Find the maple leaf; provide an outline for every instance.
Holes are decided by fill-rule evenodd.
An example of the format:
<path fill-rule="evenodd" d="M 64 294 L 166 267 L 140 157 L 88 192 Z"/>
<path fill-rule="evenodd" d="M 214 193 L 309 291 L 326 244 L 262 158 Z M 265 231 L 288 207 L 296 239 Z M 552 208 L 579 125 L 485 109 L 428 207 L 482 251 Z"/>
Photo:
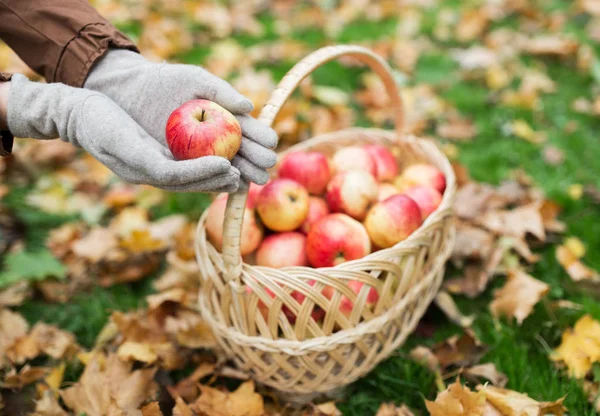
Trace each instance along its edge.
<path fill-rule="evenodd" d="M 554 361 L 560 361 L 565 363 L 569 370 L 570 375 L 576 378 L 583 378 L 590 371 L 593 363 L 600 361 L 600 323 L 592 318 L 590 315 L 583 315 L 576 323 L 573 329 L 567 329 L 562 335 L 562 340 L 560 346 L 551 354 L 550 358 Z"/>
<path fill-rule="evenodd" d="M 14 363 L 22 363 L 29 359 L 32 359 L 43 353 L 48 355 L 53 358 L 58 359 L 71 357 L 80 349 L 76 343 L 74 335 L 51 325 L 46 324 L 42 322 L 37 322 L 32 329 L 29 334 L 19 337 L 6 351 L 6 356 Z"/>
<path fill-rule="evenodd" d="M 32 367 L 28 365 L 24 365 L 17 374 L 16 368 L 12 368 L 6 375 L 2 383 L 2 388 L 13 389 L 20 389 L 27 385 L 35 382 L 43 378 L 49 372 L 49 368 L 43 367 Z"/>
<path fill-rule="evenodd" d="M 183 401 L 181 397 L 175 397 L 176 403 L 173 409 L 173 416 L 194 416 L 194 414 L 188 405 Z"/>
<path fill-rule="evenodd" d="M 407 406 L 403 405 L 399 407 L 391 403 L 382 403 L 379 408 L 375 416 L 414 416 L 414 413 L 410 411 L 410 410 Z"/>
<path fill-rule="evenodd" d="M 444 391 L 439 393 L 433 402 L 425 400 L 426 407 L 431 416 L 482 416 L 485 408 L 485 404 L 486 400 L 485 395 L 481 392 L 473 392 L 467 387 L 463 386 L 457 377 L 456 382 L 452 384 Z"/>
<path fill-rule="evenodd" d="M 86 413 L 92 415 L 100 415 L 109 413 L 111 407 L 124 410 L 137 410 L 143 402 L 154 395 L 156 391 L 156 386 L 153 380 L 157 368 L 149 368 L 132 371 L 132 364 L 121 362 L 116 355 L 112 354 L 105 358 L 97 355 L 87 364 L 78 382 L 71 387 L 61 390 L 60 394 L 66 405 L 77 413 Z"/>
<path fill-rule="evenodd" d="M 518 325 L 522 324 L 523 320 L 529 316 L 533 310 L 533 308 L 548 292 L 550 288 L 547 284 L 536 279 L 521 270 L 510 270 L 508 279 L 504 287 L 494 292 L 494 299 L 490 305 L 490 310 L 494 316 L 503 315 L 516 318 Z"/>
<path fill-rule="evenodd" d="M 27 321 L 19 314 L 6 309 L 0 309 L 0 367 L 5 366 L 5 354 L 7 349 L 11 348 L 16 341 L 27 334 L 29 327 Z"/>
<path fill-rule="evenodd" d="M 69 416 L 67 412 L 60 406 L 56 397 L 52 391 L 48 390 L 43 393 L 41 398 L 34 403 L 36 404 L 35 411 L 29 416 Z"/>
<path fill-rule="evenodd" d="M 470 329 L 465 329 L 461 336 L 455 335 L 433 346 L 432 350 L 438 361 L 442 369 L 444 369 L 450 366 L 465 367 L 470 366 L 478 362 L 485 353 L 488 348 L 481 343 Z"/>
<path fill-rule="evenodd" d="M 492 404 L 502 415 L 529 416 L 541 416 L 549 414 L 556 416 L 563 416 L 566 409 L 563 405 L 565 396 L 553 402 L 539 402 L 524 394 L 503 388 L 486 385 L 488 386 L 478 386 L 478 390 L 483 393 L 488 402 Z"/>
<path fill-rule="evenodd" d="M 570 245 L 567 240 L 564 244 L 557 246 L 555 254 L 559 263 L 565 270 L 572 280 L 581 284 L 589 285 L 591 287 L 596 287 L 600 286 L 600 274 L 596 271 L 584 265 L 580 258 L 583 257 L 585 249 L 580 248 L 578 243 L 574 243 L 572 239 Z"/>
<path fill-rule="evenodd" d="M 60 279 L 64 279 L 66 275 L 66 269 L 48 250 L 42 250 L 38 252 L 26 252 L 12 253 L 5 256 L 5 270 L 0 273 L 0 289 L 24 280 L 39 281 L 51 277 Z"/>
<path fill-rule="evenodd" d="M 509 210 L 488 211 L 475 221 L 489 230 L 501 235 L 506 235 L 524 239 L 527 233 L 531 233 L 541 241 L 544 241 L 546 236 L 540 211 L 541 203 L 535 203 Z"/>
<path fill-rule="evenodd" d="M 120 242 L 120 246 L 128 250 L 133 253 L 142 253 L 162 250 L 166 248 L 166 245 L 164 241 L 153 238 L 149 230 L 133 230 L 129 236 Z"/>
<path fill-rule="evenodd" d="M 498 371 L 494 363 L 486 363 L 484 364 L 476 365 L 471 367 L 464 370 L 462 374 L 466 377 L 470 379 L 474 379 L 483 378 L 489 380 L 493 384 L 502 387 L 504 387 L 508 381 L 508 379 L 506 375 Z"/>
<path fill-rule="evenodd" d="M 17 306 L 22 304 L 24 300 L 28 298 L 31 294 L 31 288 L 29 282 L 25 281 L 20 281 L 4 289 L 0 289 L 0 308 L 8 306 Z"/>
<path fill-rule="evenodd" d="M 215 369 L 215 364 L 205 362 L 199 365 L 190 376 L 187 377 L 178 382 L 175 386 L 169 388 L 169 392 L 174 398 L 180 397 L 189 402 L 193 401 L 198 395 L 198 383 L 201 378 L 214 373 Z"/>
<path fill-rule="evenodd" d="M 239 386 L 234 392 L 223 392 L 207 386 L 200 385 L 201 394 L 197 400 L 190 405 L 191 410 L 201 414 L 205 414 L 215 416 L 262 416 L 264 413 L 264 405 L 262 396 L 255 392 L 254 383 L 251 381 L 247 381 Z"/>
<path fill-rule="evenodd" d="M 113 231 L 105 228 L 94 228 L 84 237 L 74 242 L 71 246 L 74 254 L 92 262 L 97 262 L 118 246 L 118 241 Z"/>
<path fill-rule="evenodd" d="M 161 410 L 158 402 L 151 402 L 140 409 L 141 413 L 141 416 L 163 416 L 163 414 Z"/>
<path fill-rule="evenodd" d="M 436 304 L 449 319 L 456 324 L 462 327 L 470 327 L 473 322 L 475 318 L 475 315 L 467 316 L 463 315 L 458 308 L 458 307 L 452 298 L 448 293 L 444 291 L 440 291 L 436 296 L 434 300 Z"/>

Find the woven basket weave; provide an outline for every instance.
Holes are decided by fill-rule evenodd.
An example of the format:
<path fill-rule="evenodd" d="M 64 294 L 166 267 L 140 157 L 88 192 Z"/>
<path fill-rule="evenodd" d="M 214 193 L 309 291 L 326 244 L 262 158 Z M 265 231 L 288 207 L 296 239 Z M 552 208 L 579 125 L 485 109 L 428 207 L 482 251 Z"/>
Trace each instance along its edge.
<path fill-rule="evenodd" d="M 223 249 L 221 253 L 208 241 L 205 229 L 206 212 L 200 219 L 197 230 L 196 253 L 201 273 L 202 285 L 199 298 L 199 308 L 203 317 L 212 328 L 220 346 L 239 368 L 249 373 L 257 382 L 270 386 L 285 395 L 301 400 L 315 394 L 334 391 L 363 376 L 400 346 L 413 330 L 437 292 L 443 276 L 445 263 L 452 249 L 454 230 L 451 207 L 455 189 L 455 178 L 450 163 L 432 142 L 403 135 L 403 110 L 400 96 L 389 68 L 384 60 L 363 47 L 341 45 L 323 48 L 309 55 L 297 64 L 282 80 L 261 112 L 260 119 L 270 125 L 287 99 L 302 80 L 320 65 L 344 55 L 351 56 L 365 63 L 381 77 L 396 111 L 396 131 L 354 128 L 323 135 L 294 146 L 281 155 L 298 150 L 314 150 L 330 155 L 345 146 L 375 143 L 390 147 L 397 156 L 400 170 L 414 162 L 426 162 L 435 166 L 445 174 L 447 185 L 441 204 L 409 238 L 390 248 L 377 251 L 365 257 L 330 268 L 299 267 L 275 269 L 244 264 L 240 255 L 240 237 L 247 190 L 229 196 L 224 223 Z M 339 302 L 344 295 L 355 304 L 352 312 L 348 317 L 339 312 Z M 365 306 L 370 287 L 376 287 L 380 298 L 374 306 Z M 316 304 L 326 312 L 323 322 L 317 322 L 310 317 Z M 346 284 L 350 279 L 366 283 L 356 295 Z M 330 300 L 322 295 L 325 286 L 333 287 L 335 294 Z M 301 304 L 290 294 L 295 291 L 307 296 Z M 293 324 L 286 318 L 285 307 L 297 316 Z M 269 308 L 265 320 L 259 309 L 259 301 Z"/>

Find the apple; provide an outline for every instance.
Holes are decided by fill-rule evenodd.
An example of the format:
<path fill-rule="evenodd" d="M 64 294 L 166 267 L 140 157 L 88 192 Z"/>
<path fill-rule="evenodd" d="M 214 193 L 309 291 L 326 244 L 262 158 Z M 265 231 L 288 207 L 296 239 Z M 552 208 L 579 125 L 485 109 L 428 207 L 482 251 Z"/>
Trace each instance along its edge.
<path fill-rule="evenodd" d="M 369 237 L 366 230 L 361 223 L 344 214 L 337 213 L 328 215 L 315 223 L 311 228 L 307 236 L 306 246 L 306 250 L 309 262 L 313 267 L 331 267 L 340 264 L 344 262 L 361 258 L 370 253 L 371 245 Z"/>
<path fill-rule="evenodd" d="M 379 184 L 378 193 L 378 201 L 382 201 L 388 198 L 393 195 L 399 194 L 400 192 L 397 187 L 389 183 L 381 183 Z"/>
<path fill-rule="evenodd" d="M 442 193 L 444 192 L 446 186 L 446 182 L 444 174 L 436 168 L 428 164 L 419 164 L 415 164 L 408 166 L 396 180 L 395 184 L 402 193 L 415 186 L 420 185 L 432 187 Z"/>
<path fill-rule="evenodd" d="M 362 170 L 367 172 L 376 177 L 377 172 L 376 163 L 370 154 L 363 147 L 355 146 L 347 147 L 338 150 L 334 155 L 332 161 L 332 165 L 335 171 L 336 172 L 340 172 L 352 170 Z"/>
<path fill-rule="evenodd" d="M 257 307 L 259 311 L 265 320 L 266 321 L 267 321 L 268 313 L 269 310 L 266 304 L 259 298 Z M 275 295 L 270 289 L 269 289 L 265 287 L 264 290 L 266 291 L 267 295 L 274 299 Z M 253 291 L 250 286 L 246 286 L 246 291 L 249 295 L 253 293 Z"/>
<path fill-rule="evenodd" d="M 383 201 L 375 205 L 369 212 L 365 221 L 365 226 L 370 237 L 374 244 L 381 248 L 388 248 L 405 239 L 422 224 L 422 214 L 416 202 L 406 195 L 398 194 L 400 195 L 394 195 Z"/>
<path fill-rule="evenodd" d="M 307 216 L 300 229 L 305 234 L 309 232 L 310 228 L 315 222 L 324 217 L 330 213 L 329 208 L 325 200 L 321 198 L 312 196 L 309 199 L 309 206 Z"/>
<path fill-rule="evenodd" d="M 216 248 L 221 252 L 223 240 L 223 225 L 228 194 L 224 193 L 217 196 L 209 208 L 206 220 L 206 229 L 209 239 Z M 243 221 L 240 250 L 242 256 L 249 254 L 255 250 L 260 245 L 263 235 L 263 230 L 260 224 L 256 220 L 254 210 L 246 207 L 243 213 Z"/>
<path fill-rule="evenodd" d="M 341 172 L 335 175 L 327 187 L 326 199 L 332 212 L 342 212 L 356 219 L 360 220 L 364 219 L 370 206 L 377 201 L 378 195 L 378 185 L 374 177 L 369 173 L 365 171 L 356 170 Z"/>
<path fill-rule="evenodd" d="M 323 319 L 325 315 L 325 311 L 315 304 L 311 313 L 311 318 L 317 322 Z M 290 323 L 295 323 L 296 319 L 296 315 L 288 308 L 284 306 L 282 309 L 286 315 Z M 302 305 L 306 297 L 307 296 L 299 292 L 295 291 L 290 295 L 301 305 Z M 316 282 L 313 280 L 311 280 L 307 283 L 313 287 Z"/>
<path fill-rule="evenodd" d="M 260 192 L 261 192 L 265 185 L 259 185 L 251 182 L 248 190 L 248 194 L 246 204 L 247 208 L 254 209 L 256 204 L 256 200 Z"/>
<path fill-rule="evenodd" d="M 398 166 L 394 156 L 389 149 L 384 146 L 375 144 L 368 144 L 363 147 L 375 162 L 376 172 L 375 176 L 378 181 L 386 181 L 394 179 L 398 174 Z"/>
<path fill-rule="evenodd" d="M 231 160 L 240 149 L 242 137 L 241 127 L 235 116 L 222 107 L 212 101 L 200 99 L 187 102 L 172 112 L 167 122 L 166 129 L 166 140 L 169 148 L 177 160 L 193 159 L 210 155 L 219 156 Z"/>
<path fill-rule="evenodd" d="M 284 178 L 279 178 L 273 180 L 263 187 L 256 200 L 256 208 L 259 215 L 265 226 L 272 230 L 281 232 L 294 230 L 300 227 L 307 217 L 309 202 L 309 196 L 307 190 L 300 184 L 292 179 Z"/>
<path fill-rule="evenodd" d="M 407 190 L 405 194 L 415 201 L 421 210 L 422 218 L 424 220 L 433 212 L 437 209 L 440 204 L 442 200 L 442 195 L 440 192 L 433 188 L 425 186 L 416 186 Z"/>
<path fill-rule="evenodd" d="M 353 301 L 346 296 L 342 296 L 339 305 L 339 309 L 344 315 L 349 316 L 351 313 L 354 307 Z M 379 295 L 376 288 L 372 287 L 367 294 L 367 298 L 365 304 L 367 306 L 372 306 L 377 303 L 379 299 Z M 364 285 L 364 283 L 354 280 L 350 280 L 347 285 L 352 291 L 358 295 Z"/>
<path fill-rule="evenodd" d="M 317 195 L 323 194 L 331 177 L 331 172 L 327 158 L 322 153 L 316 152 L 293 152 L 284 156 L 279 166 L 278 173 L 280 177 L 293 179 L 305 187 L 310 194 Z"/>
<path fill-rule="evenodd" d="M 306 236 L 298 232 L 285 232 L 273 234 L 265 238 L 258 249 L 256 255 L 256 264 L 260 266 L 265 266 L 274 268 L 278 268 L 296 266 L 304 266 L 308 265 L 305 248 Z"/>

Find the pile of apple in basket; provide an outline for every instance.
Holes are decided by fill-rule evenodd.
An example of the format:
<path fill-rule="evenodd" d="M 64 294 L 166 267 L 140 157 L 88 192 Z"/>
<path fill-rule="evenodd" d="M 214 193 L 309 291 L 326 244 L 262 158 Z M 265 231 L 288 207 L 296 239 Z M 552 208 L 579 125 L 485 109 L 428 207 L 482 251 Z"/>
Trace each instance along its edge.
<path fill-rule="evenodd" d="M 348 147 L 338 150 L 331 159 L 319 152 L 295 152 L 286 154 L 278 166 L 277 177 L 263 186 L 251 184 L 244 214 L 241 241 L 241 252 L 246 263 L 277 268 L 298 266 L 329 267 L 360 258 L 380 249 L 388 248 L 405 239 L 420 226 L 423 222 L 440 204 L 446 183 L 443 173 L 429 164 L 412 164 L 400 173 L 392 150 L 380 145 L 370 145 Z M 210 207 L 206 221 L 206 230 L 211 243 L 221 251 L 227 194 L 220 194 Z M 343 296 L 339 308 L 342 313 L 350 316 L 353 306 L 351 300 Z M 380 296 L 373 287 L 368 294 L 367 305 L 374 305 Z M 350 280 L 349 286 L 357 295 L 364 283 Z M 316 306 L 312 316 L 315 321 L 323 320 L 324 311 Z M 322 292 L 330 300 L 333 295 L 333 288 L 327 286 Z M 293 292 L 292 296 L 301 304 L 305 294 Z M 267 307 L 261 301 L 258 306 L 266 320 Z M 283 308 L 290 323 L 295 322 L 295 315 Z"/>

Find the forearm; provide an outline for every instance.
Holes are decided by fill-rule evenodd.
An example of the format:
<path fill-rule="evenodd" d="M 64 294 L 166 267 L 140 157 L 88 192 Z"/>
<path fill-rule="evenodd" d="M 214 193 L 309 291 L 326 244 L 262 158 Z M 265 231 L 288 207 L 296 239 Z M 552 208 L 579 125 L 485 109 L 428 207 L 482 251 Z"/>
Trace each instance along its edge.
<path fill-rule="evenodd" d="M 8 130 L 7 116 L 8 112 L 8 99 L 10 91 L 10 82 L 0 82 L 0 130 Z"/>
<path fill-rule="evenodd" d="M 94 10 L 86 0 L 0 0 L 0 37 L 33 69 L 44 76 L 48 82 L 60 82 L 74 86 L 82 86 L 89 71 L 95 62 L 111 47 L 124 48 L 136 51 L 135 45 Z"/>

